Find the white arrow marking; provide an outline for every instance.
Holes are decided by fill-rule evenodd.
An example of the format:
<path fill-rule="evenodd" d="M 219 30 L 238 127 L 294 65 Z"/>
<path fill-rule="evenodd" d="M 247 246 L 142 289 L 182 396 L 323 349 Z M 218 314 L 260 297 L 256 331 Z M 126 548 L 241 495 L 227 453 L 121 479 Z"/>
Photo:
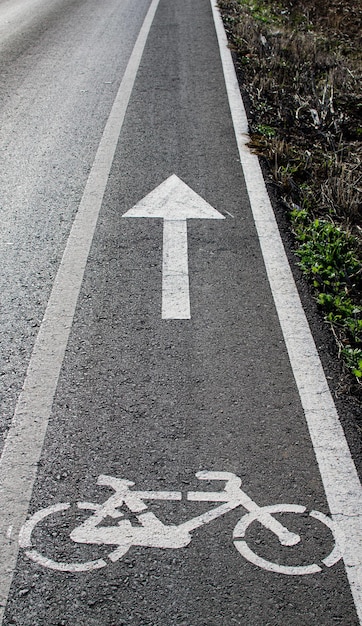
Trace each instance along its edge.
<path fill-rule="evenodd" d="M 216 210 L 175 175 L 172 175 L 133 207 L 125 213 L 123 217 L 161 218 L 164 220 L 163 239 L 162 295 L 162 319 L 191 319 L 190 309 L 187 234 L 187 219 L 225 219 L 223 215 Z"/>

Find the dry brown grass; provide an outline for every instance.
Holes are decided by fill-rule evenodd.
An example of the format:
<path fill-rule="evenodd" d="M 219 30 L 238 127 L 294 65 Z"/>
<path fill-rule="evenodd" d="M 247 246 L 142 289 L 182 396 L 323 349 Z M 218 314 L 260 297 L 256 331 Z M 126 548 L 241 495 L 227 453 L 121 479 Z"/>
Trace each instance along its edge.
<path fill-rule="evenodd" d="M 323 3 L 310 0 L 295 0 L 277 5 L 269 0 L 256 1 L 252 0 L 220 0 L 219 4 L 223 12 L 226 27 L 231 41 L 238 54 L 239 68 L 251 100 L 251 125 L 252 145 L 256 151 L 273 160 L 275 173 L 288 164 L 287 191 L 309 182 L 318 198 L 317 209 L 334 211 L 340 220 L 348 222 L 348 227 L 362 224 L 361 196 L 362 96 L 361 92 L 362 64 L 361 46 L 362 10 L 348 0 Z M 283 184 L 286 172 L 276 178 Z M 302 199 L 293 197 L 293 201 Z"/>
<path fill-rule="evenodd" d="M 339 292 L 328 293 L 328 281 L 316 295 L 321 303 L 333 300 L 354 313 L 347 313 L 347 326 L 338 328 L 332 323 L 334 333 L 350 361 L 353 355 L 354 363 L 350 368 L 362 382 L 362 343 L 361 330 L 351 333 L 350 328 L 357 323 L 362 330 L 362 167 L 362 38 L 362 6 L 351 0 L 270 0 L 218 0 L 231 47 L 236 54 L 237 66 L 243 87 L 248 94 L 251 146 L 254 151 L 266 158 L 287 210 L 298 209 L 304 217 L 298 223 L 300 240 L 306 241 L 300 230 L 305 224 L 307 233 L 313 234 L 313 223 L 316 219 L 335 224 L 344 243 L 344 232 L 353 248 L 353 277 L 346 277 L 346 284 L 338 283 Z M 336 320 L 340 312 L 329 309 L 325 315 Z"/>

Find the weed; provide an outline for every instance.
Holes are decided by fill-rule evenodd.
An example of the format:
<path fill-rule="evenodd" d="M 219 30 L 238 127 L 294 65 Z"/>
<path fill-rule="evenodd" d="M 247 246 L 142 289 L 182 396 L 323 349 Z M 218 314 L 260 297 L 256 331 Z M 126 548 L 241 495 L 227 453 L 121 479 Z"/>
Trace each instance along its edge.
<path fill-rule="evenodd" d="M 258 133 L 268 138 L 274 137 L 276 134 L 276 132 L 274 128 L 265 124 L 258 124 L 256 128 Z"/>
<path fill-rule="evenodd" d="M 318 219 L 310 220 L 308 211 L 295 208 L 291 213 L 292 222 L 296 238 L 299 243 L 297 254 L 300 259 L 299 264 L 305 275 L 309 277 L 316 291 L 317 302 L 324 311 L 325 319 L 333 327 L 335 336 L 340 346 L 340 352 L 345 358 L 346 364 L 358 380 L 362 380 L 359 361 L 362 357 L 362 321 L 362 307 L 356 304 L 353 297 L 358 289 L 361 276 L 361 265 L 357 257 L 358 243 L 355 237 L 345 232 L 339 227 L 331 222 Z"/>
<path fill-rule="evenodd" d="M 314 286 L 317 301 L 336 338 L 340 353 L 350 371 L 361 382 L 362 339 L 361 334 L 362 254 L 362 141 L 361 120 L 362 98 L 361 88 L 362 68 L 362 6 L 353 0 L 275 0 L 218 0 L 229 40 L 237 55 L 242 80 L 250 99 L 249 121 L 251 134 L 250 148 L 267 159 L 284 201 L 291 212 L 301 268 Z"/>

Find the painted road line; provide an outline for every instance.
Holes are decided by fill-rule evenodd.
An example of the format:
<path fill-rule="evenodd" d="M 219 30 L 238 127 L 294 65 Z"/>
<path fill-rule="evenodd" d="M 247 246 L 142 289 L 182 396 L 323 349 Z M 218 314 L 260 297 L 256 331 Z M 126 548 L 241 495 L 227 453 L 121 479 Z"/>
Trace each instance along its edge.
<path fill-rule="evenodd" d="M 19 397 L 0 461 L 0 618 L 2 620 L 18 552 L 17 537 L 26 517 L 53 401 L 86 265 L 89 252 L 122 125 L 143 52 L 159 1 L 152 0 L 131 55 L 101 139 L 76 217 L 73 224 L 39 332 L 34 347 L 22 391 Z"/>
<path fill-rule="evenodd" d="M 225 219 L 223 215 L 216 210 L 174 174 L 146 196 L 132 208 L 125 213 L 122 217 L 145 218 L 163 218 L 163 253 L 162 276 L 162 319 L 191 319 L 189 284 L 187 233 L 187 219 Z"/>
<path fill-rule="evenodd" d="M 232 59 L 220 14 L 213 0 L 211 2 L 235 134 L 244 175 L 268 277 L 292 368 L 304 411 L 332 518 L 338 524 L 346 539 L 343 557 L 348 578 L 359 619 L 362 624 L 362 488 L 325 376 L 323 369 L 299 296 L 283 245 L 257 156 L 252 154 L 246 145 L 249 139 L 247 119 Z"/>

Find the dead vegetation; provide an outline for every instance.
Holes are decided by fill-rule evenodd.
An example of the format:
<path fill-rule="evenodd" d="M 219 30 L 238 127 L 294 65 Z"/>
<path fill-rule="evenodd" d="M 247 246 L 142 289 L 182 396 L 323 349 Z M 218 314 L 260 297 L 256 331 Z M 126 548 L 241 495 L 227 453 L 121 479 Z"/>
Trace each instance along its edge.
<path fill-rule="evenodd" d="M 316 0 L 218 0 L 231 46 L 236 55 L 239 73 L 249 100 L 249 119 L 252 149 L 267 159 L 292 223 L 296 239 L 297 252 L 303 270 L 313 283 L 317 300 L 331 326 L 345 364 L 360 393 L 362 377 L 362 268 L 361 264 L 362 252 L 362 94 L 361 89 L 362 67 L 362 6 L 352 0 L 331 0 L 327 3 Z"/>

